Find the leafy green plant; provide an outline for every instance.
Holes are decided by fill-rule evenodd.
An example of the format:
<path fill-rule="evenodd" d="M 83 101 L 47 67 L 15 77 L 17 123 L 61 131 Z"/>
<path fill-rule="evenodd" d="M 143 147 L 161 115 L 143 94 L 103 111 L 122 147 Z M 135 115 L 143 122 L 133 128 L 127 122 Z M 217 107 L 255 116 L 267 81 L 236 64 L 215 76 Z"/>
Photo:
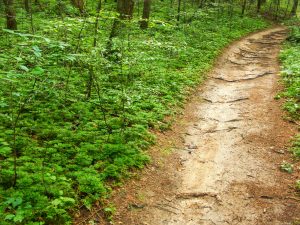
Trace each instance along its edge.
<path fill-rule="evenodd" d="M 114 205 L 110 204 L 104 208 L 104 212 L 105 212 L 107 218 L 111 221 L 112 221 L 114 213 L 115 213 L 116 209 L 116 207 Z"/>
<path fill-rule="evenodd" d="M 297 191 L 300 191 L 300 180 L 297 180 L 295 186 Z"/>
<path fill-rule="evenodd" d="M 282 63 L 282 70 L 281 77 L 282 75 L 282 80 L 285 86 L 285 90 L 277 96 L 280 98 L 282 97 L 286 99 L 286 101 L 284 105 L 284 109 L 289 113 L 289 115 L 293 121 L 299 121 L 300 117 L 300 59 L 299 30 L 299 26 L 291 26 L 291 32 L 289 36 L 288 41 L 285 45 L 283 50 L 280 56 Z M 293 141 L 293 145 L 291 149 L 294 155 L 298 158 L 300 157 L 300 138 L 298 134 Z"/>
<path fill-rule="evenodd" d="M 290 42 L 286 44 L 284 49 L 281 54 L 281 61 L 283 62 L 282 75 L 282 79 L 286 87 L 286 88 L 283 92 L 279 94 L 280 97 L 284 97 L 287 100 L 284 107 L 289 113 L 294 120 L 299 120 L 300 116 L 300 103 L 299 105 L 300 97 L 300 47 L 295 41 L 297 38 L 297 32 L 292 32 L 290 37 L 294 38 L 289 38 Z M 300 29 L 292 27 L 292 30 L 298 30 Z"/>
<path fill-rule="evenodd" d="M 298 134 L 293 141 L 293 145 L 291 149 L 294 155 L 299 159 L 300 157 L 300 135 Z"/>
<path fill-rule="evenodd" d="M 291 42 L 300 43 L 300 27 L 298 26 L 292 26 L 290 29 L 290 33 L 287 39 L 287 40 Z"/>
<path fill-rule="evenodd" d="M 280 167 L 282 171 L 289 173 L 292 173 L 293 171 L 293 164 L 289 163 L 284 161 L 281 165 Z"/>

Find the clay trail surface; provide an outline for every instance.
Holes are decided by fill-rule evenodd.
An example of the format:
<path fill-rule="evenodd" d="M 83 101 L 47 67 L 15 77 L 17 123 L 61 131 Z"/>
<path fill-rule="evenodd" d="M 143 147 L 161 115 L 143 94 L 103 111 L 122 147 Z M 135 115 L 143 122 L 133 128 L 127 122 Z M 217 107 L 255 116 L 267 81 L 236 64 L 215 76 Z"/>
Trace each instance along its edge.
<path fill-rule="evenodd" d="M 289 160 L 289 154 L 285 147 L 289 140 L 295 132 L 295 127 L 282 119 L 283 115 L 280 105 L 274 98 L 279 89 L 279 68 L 278 55 L 281 44 L 285 38 L 287 31 L 282 27 L 275 27 L 246 37 L 229 46 L 219 58 L 213 71 L 209 74 L 209 78 L 201 88 L 195 92 L 195 96 L 188 104 L 183 115 L 174 126 L 172 131 L 160 135 L 153 164 L 144 172 L 140 179 L 135 180 L 119 191 L 115 198 L 116 203 L 120 206 L 115 219 L 115 224 L 138 225 L 196 225 L 200 224 L 211 225 L 235 224 L 244 225 L 276 225 L 291 224 L 300 217 L 299 201 L 291 186 L 292 175 L 288 175 L 279 170 L 279 166 L 283 160 Z M 167 152 L 166 160 L 159 156 L 157 152 Z"/>

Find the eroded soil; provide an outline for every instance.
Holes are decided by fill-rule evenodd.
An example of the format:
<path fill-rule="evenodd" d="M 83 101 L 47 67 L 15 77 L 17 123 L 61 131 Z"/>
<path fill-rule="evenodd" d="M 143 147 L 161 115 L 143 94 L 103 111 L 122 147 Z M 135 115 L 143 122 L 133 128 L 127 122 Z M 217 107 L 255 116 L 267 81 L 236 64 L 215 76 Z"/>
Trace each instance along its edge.
<path fill-rule="evenodd" d="M 197 225 L 201 224 L 210 225 L 236 224 L 259 225 L 275 225 L 292 224 L 300 218 L 300 207 L 299 200 L 292 186 L 295 179 L 299 178 L 298 172 L 291 175 L 281 172 L 279 167 L 283 160 L 291 160 L 290 155 L 286 149 L 289 140 L 296 133 L 296 128 L 290 123 L 284 120 L 280 105 L 274 98 L 280 87 L 278 83 L 279 65 L 277 57 L 279 52 L 281 42 L 285 39 L 286 31 L 281 26 L 264 31 L 256 33 L 232 44 L 217 61 L 215 68 L 209 75 L 210 77 L 203 86 L 197 90 L 185 109 L 183 114 L 176 122 L 171 131 L 158 135 L 159 143 L 152 150 L 153 162 L 142 174 L 117 191 L 114 198 L 115 203 L 118 207 L 114 224 L 137 225 Z"/>

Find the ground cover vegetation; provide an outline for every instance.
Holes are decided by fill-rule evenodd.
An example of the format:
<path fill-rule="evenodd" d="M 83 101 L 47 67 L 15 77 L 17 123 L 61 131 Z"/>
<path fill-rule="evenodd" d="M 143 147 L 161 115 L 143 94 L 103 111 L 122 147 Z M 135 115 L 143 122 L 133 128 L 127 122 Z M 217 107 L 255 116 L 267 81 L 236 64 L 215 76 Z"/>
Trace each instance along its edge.
<path fill-rule="evenodd" d="M 289 113 L 290 120 L 295 122 L 298 124 L 300 120 L 300 23 L 299 19 L 293 19 L 288 22 L 290 29 L 290 33 L 288 37 L 284 47 L 281 53 L 282 69 L 282 80 L 285 86 L 285 90 L 279 94 L 279 97 L 283 97 L 287 100 L 284 105 L 284 109 Z M 295 137 L 294 143 L 292 149 L 291 149 L 296 158 L 300 159 L 300 134 Z"/>
<path fill-rule="evenodd" d="M 182 105 L 190 90 L 204 79 L 203 75 L 212 65 L 215 58 L 228 43 L 252 31 L 269 26 L 258 13 L 266 14 L 275 19 L 294 15 L 295 4 L 290 1 L 283 4 L 279 1 L 204 1 L 136 1 L 128 0 L 108 1 L 76 0 L 68 1 L 41 0 L 29 1 L 3 0 L 0 5 L 2 28 L 0 32 L 0 210 L 0 224 L 71 224 L 73 213 L 83 207 L 90 208 L 94 202 L 108 197 L 113 186 L 118 185 L 136 168 L 142 168 L 150 159 L 146 151 L 149 146 L 155 142 L 155 137 L 151 134 L 150 129 L 167 129 L 170 123 L 163 119 L 176 113 L 176 109 Z"/>
<path fill-rule="evenodd" d="M 288 113 L 288 119 L 294 122 L 299 125 L 300 117 L 300 22 L 299 18 L 294 18 L 286 22 L 289 27 L 290 31 L 289 35 L 280 56 L 281 61 L 282 65 L 282 70 L 281 74 L 283 85 L 284 83 L 285 89 L 278 96 L 279 98 L 283 98 L 286 100 L 284 104 L 284 108 Z M 297 134 L 292 141 L 292 146 L 290 149 L 297 161 L 300 159 L 300 134 Z M 300 193 L 300 180 L 297 180 L 295 186 L 296 190 Z M 290 171 L 284 170 L 287 172 L 293 172 L 293 164 L 289 163 L 291 169 Z"/>

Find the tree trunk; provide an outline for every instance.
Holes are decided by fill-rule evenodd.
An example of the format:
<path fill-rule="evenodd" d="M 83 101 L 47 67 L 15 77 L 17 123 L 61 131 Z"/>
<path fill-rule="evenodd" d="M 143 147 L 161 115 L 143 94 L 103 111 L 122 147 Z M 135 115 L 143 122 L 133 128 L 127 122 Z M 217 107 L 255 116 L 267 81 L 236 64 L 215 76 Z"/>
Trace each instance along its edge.
<path fill-rule="evenodd" d="M 83 0 L 71 0 L 72 5 L 77 8 L 80 12 L 82 14 L 83 14 L 85 9 L 84 10 L 85 5 L 85 1 Z"/>
<path fill-rule="evenodd" d="M 131 19 L 133 17 L 134 1 L 132 0 L 118 0 L 117 3 L 117 10 L 120 15 L 120 18 L 123 19 Z"/>
<path fill-rule="evenodd" d="M 35 5 L 39 6 L 40 4 L 39 0 L 35 0 L 34 4 L 35 2 Z"/>
<path fill-rule="evenodd" d="M 118 36 L 119 32 L 123 29 L 123 25 L 121 21 L 119 20 L 130 19 L 133 17 L 134 1 L 135 0 L 117 0 L 117 11 L 120 15 L 120 19 L 117 18 L 115 19 L 114 20 L 113 24 L 108 41 L 106 47 L 106 51 L 105 55 L 106 57 L 110 57 L 112 55 L 113 39 Z"/>
<path fill-rule="evenodd" d="M 97 45 L 97 41 L 98 29 L 99 21 L 100 13 L 102 6 L 102 0 L 98 0 L 97 10 L 97 14 L 95 23 L 94 38 L 93 47 L 95 48 Z"/>
<path fill-rule="evenodd" d="M 291 16 L 296 16 L 297 12 L 298 5 L 299 1 L 298 0 L 294 0 L 293 2 L 293 6 L 291 12 Z"/>
<path fill-rule="evenodd" d="M 3 0 L 5 7 L 6 21 L 6 25 L 7 29 L 16 30 L 17 30 L 16 11 L 15 13 L 14 6 L 14 0 Z"/>
<path fill-rule="evenodd" d="M 148 28 L 148 24 L 150 15 L 151 4 L 151 0 L 144 0 L 144 4 L 143 11 L 142 20 L 140 24 L 140 28 L 142 29 L 146 29 Z"/>
<path fill-rule="evenodd" d="M 277 0 L 276 5 L 277 8 L 276 9 L 275 20 L 277 20 L 279 15 L 280 4 L 281 4 L 280 0 Z"/>
<path fill-rule="evenodd" d="M 41 11 L 42 7 L 42 6 L 39 0 L 35 0 L 34 3 L 37 7 L 38 5 L 38 7 Z"/>
<path fill-rule="evenodd" d="M 206 0 L 200 0 L 198 7 L 198 8 L 202 9 L 204 7 L 205 1 Z"/>
<path fill-rule="evenodd" d="M 262 0 L 257 0 L 257 13 L 260 13 L 262 2 Z"/>
<path fill-rule="evenodd" d="M 31 12 L 30 11 L 29 0 L 24 0 L 24 7 L 27 13 Z"/>
<path fill-rule="evenodd" d="M 242 11 L 241 16 L 243 17 L 245 13 L 246 6 L 247 2 L 247 0 L 244 0 L 243 3 L 242 7 Z M 261 0 L 257 0 L 259 1 Z"/>
<path fill-rule="evenodd" d="M 181 0 L 178 0 L 178 4 L 177 13 L 177 23 L 179 24 L 180 19 L 181 7 Z"/>
<path fill-rule="evenodd" d="M 133 17 L 134 1 L 135 0 L 118 0 L 117 3 L 117 12 L 119 13 L 120 17 L 120 19 L 130 19 Z M 111 40 L 115 37 L 116 37 L 120 29 L 122 29 L 121 23 L 119 19 L 115 19 L 113 25 L 110 35 L 109 40 Z"/>
<path fill-rule="evenodd" d="M 287 18 L 287 16 L 290 4 L 290 0 L 287 1 L 289 2 L 287 2 L 284 14 L 284 18 Z"/>

